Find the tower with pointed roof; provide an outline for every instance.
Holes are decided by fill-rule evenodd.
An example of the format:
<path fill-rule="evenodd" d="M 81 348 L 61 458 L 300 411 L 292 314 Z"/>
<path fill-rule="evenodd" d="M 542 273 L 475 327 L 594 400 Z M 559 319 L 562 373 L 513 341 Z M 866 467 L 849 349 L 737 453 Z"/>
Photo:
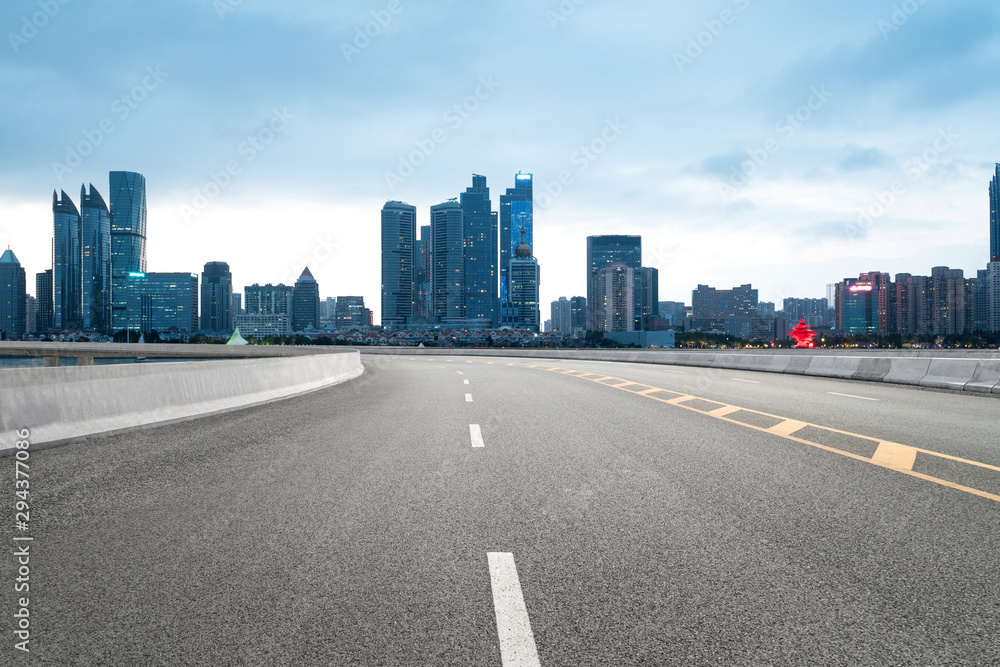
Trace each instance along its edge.
<path fill-rule="evenodd" d="M 65 191 L 58 192 L 53 191 L 53 232 L 52 255 L 53 277 L 53 327 L 65 331 L 82 329 L 81 303 L 81 219 L 79 211 Z"/>
<path fill-rule="evenodd" d="M 111 333 L 112 294 L 111 271 L 111 229 L 110 212 L 104 200 L 95 187 L 91 184 L 88 192 L 86 186 L 81 186 L 80 208 L 81 328 L 95 330 L 100 333 Z"/>
<path fill-rule="evenodd" d="M 538 332 L 540 323 L 539 292 L 540 273 L 537 261 L 533 255 L 531 246 L 526 240 L 526 229 L 522 223 L 520 243 L 514 248 L 513 256 L 508 265 L 509 288 L 510 324 L 514 328 Z"/>
<path fill-rule="evenodd" d="M 9 246 L 0 257 L 0 337 L 7 339 L 16 339 L 22 337 L 26 331 L 26 283 L 25 272 Z"/>
<path fill-rule="evenodd" d="M 297 332 L 302 331 L 309 327 L 318 328 L 320 321 L 320 300 L 318 283 L 306 266 L 295 284 L 293 290 L 292 325 L 292 329 Z"/>

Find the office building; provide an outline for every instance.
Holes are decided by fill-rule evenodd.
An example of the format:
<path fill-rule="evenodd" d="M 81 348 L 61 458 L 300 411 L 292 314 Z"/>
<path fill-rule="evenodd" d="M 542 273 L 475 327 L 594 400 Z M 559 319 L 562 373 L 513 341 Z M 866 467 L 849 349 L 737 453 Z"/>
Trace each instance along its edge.
<path fill-rule="evenodd" d="M 37 302 L 35 326 L 35 331 L 43 333 L 53 329 L 53 269 L 48 270 L 36 274 L 35 279 L 35 290 Z"/>
<path fill-rule="evenodd" d="M 801 320 L 811 327 L 833 327 L 829 303 L 825 298 L 818 299 L 814 298 L 784 298 L 782 309 L 785 317 L 793 326 L 797 325 Z"/>
<path fill-rule="evenodd" d="M 724 330 L 728 319 L 759 317 L 758 308 L 758 291 L 748 283 L 728 290 L 717 289 L 707 285 L 698 285 L 692 294 L 692 327 L 704 329 L 717 329 Z"/>
<path fill-rule="evenodd" d="M 995 165 L 995 172 L 989 186 L 990 206 L 990 261 L 995 262 L 1000 261 L 1000 162 Z"/>
<path fill-rule="evenodd" d="M 262 339 L 271 336 L 287 336 L 293 333 L 290 316 L 287 314 L 263 313 L 245 313 L 234 316 L 234 326 L 238 327 L 242 336 Z"/>
<path fill-rule="evenodd" d="M 77 330 L 82 328 L 81 303 L 81 257 L 80 246 L 81 240 L 80 217 L 79 211 L 66 193 L 62 190 L 58 195 L 54 190 L 53 197 L 53 219 L 54 233 L 52 245 L 53 280 L 53 328 L 63 330 Z"/>
<path fill-rule="evenodd" d="M 465 319 L 464 299 L 465 294 L 464 225 L 462 208 L 455 199 L 431 207 L 432 270 L 433 316 L 441 318 Z"/>
<path fill-rule="evenodd" d="M 641 289 L 642 329 L 647 329 L 646 323 L 649 318 L 658 316 L 658 299 L 659 295 L 658 291 L 659 281 L 657 268 L 649 267 L 641 267 Z"/>
<path fill-rule="evenodd" d="M 565 297 L 561 297 L 556 301 L 551 302 L 550 310 L 551 312 L 551 329 L 559 332 L 565 336 L 572 335 L 573 331 L 572 313 L 572 302 Z"/>
<path fill-rule="evenodd" d="M 679 325 L 685 316 L 684 313 L 685 306 L 684 302 L 662 301 L 658 303 L 658 311 L 659 317 L 671 325 Z"/>
<path fill-rule="evenodd" d="M 282 314 L 291 317 L 293 308 L 293 287 L 282 284 L 277 285 L 267 284 L 263 286 L 256 283 L 244 288 L 244 308 L 245 314 Z"/>
<path fill-rule="evenodd" d="M 399 201 L 388 201 L 381 210 L 381 322 L 384 327 L 394 329 L 405 323 L 406 319 L 415 316 L 416 246 L 416 207 Z"/>
<path fill-rule="evenodd" d="M 9 247 L 0 256 L 0 338 L 8 340 L 20 339 L 26 332 L 26 279 L 25 272 L 19 261 Z"/>
<path fill-rule="evenodd" d="M 509 282 L 508 274 L 510 261 L 514 256 L 514 250 L 520 242 L 520 228 L 524 226 L 526 243 L 533 247 L 533 176 L 529 173 L 518 172 L 515 176 L 514 187 L 508 189 L 500 198 L 498 215 L 500 244 L 499 253 L 501 325 L 510 325 Z"/>
<path fill-rule="evenodd" d="M 130 273 L 146 274 L 147 269 L 146 254 L 146 187 L 144 175 L 134 172 L 114 171 L 109 174 L 110 185 L 109 203 L 111 234 L 112 314 L 114 332 L 127 327 L 126 289 L 130 283 Z"/>
<path fill-rule="evenodd" d="M 107 204 L 96 189 L 91 184 L 89 191 L 81 185 L 80 214 L 81 320 L 81 328 L 105 334 L 111 333 L 112 319 L 111 240 L 111 227 L 110 214 Z"/>
<path fill-rule="evenodd" d="M 978 272 L 976 288 L 976 318 L 979 324 L 979 330 L 985 332 L 1000 332 L 1000 261 L 989 262 L 986 269 Z"/>
<path fill-rule="evenodd" d="M 233 314 L 232 307 L 233 303 L 232 278 L 228 263 L 224 262 L 214 261 L 205 264 L 202 275 L 200 329 L 208 331 L 233 331 Z"/>
<path fill-rule="evenodd" d="M 121 303 L 125 306 L 119 313 L 124 329 L 146 332 L 191 332 L 199 329 L 198 295 L 198 273 L 172 272 L 150 273 L 130 272 L 125 279 L 120 299 L 116 296 L 116 303 Z"/>
<path fill-rule="evenodd" d="M 523 241 L 516 247 L 508 268 L 510 315 L 510 326 L 516 329 L 538 332 L 540 325 L 539 288 L 540 280 L 538 261 L 532 256 L 532 247 Z M 526 237 L 522 232 L 522 238 Z"/>
<path fill-rule="evenodd" d="M 27 334 L 36 333 L 37 300 L 34 296 L 26 294 L 25 305 L 25 313 L 26 317 L 25 322 L 25 328 Z"/>
<path fill-rule="evenodd" d="M 588 307 L 587 330 L 607 331 L 607 317 L 606 290 L 600 290 L 601 270 L 612 264 L 622 264 L 633 269 L 631 273 L 635 282 L 631 290 L 634 301 L 630 309 L 635 321 L 630 328 L 621 330 L 633 331 L 642 329 L 642 306 L 641 299 L 642 290 L 641 277 L 641 237 L 637 235 L 602 235 L 587 237 L 587 301 Z"/>
<path fill-rule="evenodd" d="M 318 283 L 306 266 L 293 287 L 292 329 L 297 332 L 303 331 L 309 328 L 318 328 L 320 324 L 320 299 Z"/>
<path fill-rule="evenodd" d="M 336 301 L 335 323 L 337 330 L 345 330 L 363 328 L 371 325 L 369 310 L 365 306 L 363 297 L 359 296 L 337 296 Z"/>
<path fill-rule="evenodd" d="M 230 311 L 231 317 L 235 318 L 236 316 L 244 313 L 242 305 L 242 294 L 234 291 L 231 296 L 230 307 Z"/>
<path fill-rule="evenodd" d="M 321 323 L 328 323 L 333 321 L 335 317 L 336 301 L 336 297 L 327 297 L 322 299 L 320 305 L 320 317 Z"/>
<path fill-rule="evenodd" d="M 492 210 L 489 190 L 486 177 L 474 174 L 472 178 L 472 186 L 466 189 L 460 196 L 464 227 L 463 231 L 465 287 L 465 318 L 488 321 L 487 326 L 496 326 L 499 322 L 499 301 L 498 214 Z M 525 218 L 523 212 L 519 216 Z"/>
<path fill-rule="evenodd" d="M 838 331 L 850 334 L 870 334 L 889 335 L 897 331 L 898 305 L 891 283 L 889 274 L 877 272 L 862 273 L 857 279 L 846 279 L 835 285 L 835 326 Z"/>

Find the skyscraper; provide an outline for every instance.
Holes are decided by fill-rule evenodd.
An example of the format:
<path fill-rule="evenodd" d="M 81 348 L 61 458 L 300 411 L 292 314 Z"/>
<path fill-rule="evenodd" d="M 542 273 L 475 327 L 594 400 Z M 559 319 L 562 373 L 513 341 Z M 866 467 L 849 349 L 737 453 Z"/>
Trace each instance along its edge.
<path fill-rule="evenodd" d="M 563 336 L 568 336 L 572 334 L 572 302 L 565 297 L 561 297 L 556 301 L 551 302 L 551 325 L 553 330 L 560 332 Z"/>
<path fill-rule="evenodd" d="M 1000 163 L 996 163 L 994 176 L 989 186 L 990 204 L 990 262 L 1000 261 Z"/>
<path fill-rule="evenodd" d="M 7 339 L 16 339 L 22 337 L 26 332 L 26 283 L 25 272 L 15 254 L 8 247 L 0 257 L 0 336 Z"/>
<path fill-rule="evenodd" d="M 36 274 L 36 297 L 37 301 L 35 330 L 39 332 L 47 332 L 53 328 L 53 269 L 50 269 Z"/>
<path fill-rule="evenodd" d="M 451 200 L 431 207 L 432 270 L 433 316 L 443 318 L 465 318 L 464 229 L 463 210 L 457 201 Z"/>
<path fill-rule="evenodd" d="M 367 318 L 367 314 L 370 312 L 365 306 L 363 296 L 336 296 L 335 325 L 338 330 L 342 330 L 355 329 L 361 327 L 367 327 L 370 323 Z"/>
<path fill-rule="evenodd" d="M 645 330 L 648 318 L 658 316 L 658 289 L 659 281 L 657 268 L 649 267 L 641 267 L 641 305 L 642 329 Z"/>
<path fill-rule="evenodd" d="M 381 321 L 383 326 L 394 329 L 404 324 L 406 319 L 415 316 L 416 207 L 399 201 L 389 201 L 383 206 L 381 214 Z"/>
<path fill-rule="evenodd" d="M 635 301 L 630 311 L 637 320 L 629 330 L 641 330 L 642 305 L 641 300 L 641 237 L 637 235 L 601 235 L 587 237 L 587 301 L 588 309 L 587 330 L 603 330 L 605 319 L 605 291 L 600 290 L 598 283 L 601 269 L 611 264 L 622 263 L 633 269 L 632 276 L 635 283 L 631 292 Z"/>
<path fill-rule="evenodd" d="M 132 273 L 145 274 L 147 266 L 146 257 L 146 192 L 144 176 L 134 172 L 114 171 L 109 173 L 110 185 L 111 245 L 112 307 L 113 330 L 117 331 L 126 327 L 130 316 L 125 309 L 129 297 L 125 292 L 132 283 L 128 279 Z"/>
<path fill-rule="evenodd" d="M 256 284 L 244 287 L 244 310 L 247 315 L 286 315 L 290 318 L 292 314 L 293 288 L 284 284 L 274 285 L 269 283 L 263 286 Z"/>
<path fill-rule="evenodd" d="M 540 280 L 538 263 L 532 255 L 532 247 L 523 240 L 516 247 L 508 268 L 509 283 L 510 323 L 514 328 L 538 332 L 540 323 L 539 294 L 539 286 Z M 526 236 L 522 232 L 522 240 Z"/>
<path fill-rule="evenodd" d="M 214 261 L 206 263 L 202 274 L 201 293 L 200 329 L 210 331 L 227 331 L 233 329 L 233 300 L 232 277 L 228 263 L 224 262 Z"/>
<path fill-rule="evenodd" d="M 500 196 L 499 223 L 500 249 L 499 254 L 501 324 L 509 324 L 508 290 L 509 286 L 508 275 L 509 263 L 520 240 L 521 223 L 525 226 L 527 244 L 533 246 L 533 174 L 519 172 L 515 176 L 514 188 L 508 188 L 505 194 Z M 515 208 L 512 206 L 515 202 L 523 202 Z M 515 213 L 518 220 L 516 224 L 514 221 Z"/>
<path fill-rule="evenodd" d="M 431 225 L 420 226 L 420 236 L 415 257 L 416 264 L 415 269 L 415 316 L 422 318 L 427 318 L 433 315 L 431 280 L 432 271 L 431 266 L 432 249 L 431 244 Z"/>
<path fill-rule="evenodd" d="M 623 262 L 615 262 L 601 268 L 597 273 L 597 292 L 599 302 L 603 304 L 595 330 L 607 332 L 627 332 L 640 330 L 637 323 L 636 310 L 637 301 L 635 297 L 636 283 L 641 283 L 641 278 L 637 281 L 635 275 L 641 271 Z"/>
<path fill-rule="evenodd" d="M 581 330 L 585 333 L 587 326 L 587 301 L 586 297 L 580 296 L 575 296 L 570 299 L 571 303 L 571 333 L 575 333 L 577 330 Z"/>
<path fill-rule="evenodd" d="M 54 190 L 53 197 L 53 208 L 54 232 L 52 250 L 53 278 L 53 327 L 62 330 L 82 329 L 81 304 L 81 232 L 79 211 L 65 192 L 61 191 L 58 196 Z"/>
<path fill-rule="evenodd" d="M 320 324 L 320 299 L 318 283 L 306 266 L 293 287 L 292 327 L 295 332 L 304 331 L 307 327 L 318 328 Z"/>
<path fill-rule="evenodd" d="M 85 187 L 81 186 L 80 224 L 81 242 L 80 246 L 81 258 L 81 326 L 85 329 L 93 329 L 101 333 L 111 333 L 112 321 L 111 242 L 111 231 L 110 212 L 104 200 L 91 183 L 89 193 Z"/>
<path fill-rule="evenodd" d="M 198 299 L 199 295 L 198 283 L 199 277 L 197 273 L 177 272 L 147 273 L 131 272 L 124 279 L 127 283 L 124 290 L 124 308 L 120 313 L 122 320 L 122 328 L 147 332 L 191 332 L 199 329 Z"/>
<path fill-rule="evenodd" d="M 491 327 L 499 323 L 498 262 L 498 243 L 497 214 L 492 211 L 489 190 L 486 177 L 474 174 L 472 186 L 459 196 L 463 212 L 464 224 L 465 282 L 465 317 L 471 319 L 491 320 Z"/>

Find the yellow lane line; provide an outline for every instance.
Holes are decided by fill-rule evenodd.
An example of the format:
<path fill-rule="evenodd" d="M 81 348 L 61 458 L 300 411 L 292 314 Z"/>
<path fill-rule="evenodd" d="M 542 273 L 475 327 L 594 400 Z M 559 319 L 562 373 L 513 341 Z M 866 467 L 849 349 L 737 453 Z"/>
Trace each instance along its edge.
<path fill-rule="evenodd" d="M 900 444 L 833 428 L 801 421 L 686 394 L 676 391 L 654 387 L 610 376 L 598 376 L 592 372 L 574 376 L 609 387 L 615 388 L 721 420 L 729 423 L 772 435 L 894 471 L 994 501 L 1000 502 L 1000 495 L 994 494 L 912 470 L 917 452 L 965 464 L 1000 472 L 1000 467 L 946 454 Z M 871 458 L 798 437 L 793 435 L 806 427 L 853 437 L 877 443 L 877 449 Z M 732 419 L 727 416 L 736 412 L 747 412 L 780 420 L 775 426 L 764 428 Z M 721 406 L 708 411 L 684 404 L 693 400 L 700 400 Z M 660 392 L 674 394 L 674 398 L 667 399 L 652 395 Z M 632 385 L 648 387 L 640 392 L 623 388 Z M 606 383 L 614 379 L 618 384 Z M 531 369 L 540 366 L 526 366 Z"/>

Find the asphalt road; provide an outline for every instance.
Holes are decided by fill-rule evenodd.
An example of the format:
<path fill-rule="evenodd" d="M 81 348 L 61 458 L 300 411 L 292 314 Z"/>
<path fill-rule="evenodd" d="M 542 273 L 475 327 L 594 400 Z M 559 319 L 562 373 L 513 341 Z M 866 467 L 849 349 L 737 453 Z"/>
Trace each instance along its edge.
<path fill-rule="evenodd" d="M 1000 471 L 974 464 L 1000 465 L 1000 399 L 798 376 L 599 362 L 405 357 L 365 357 L 366 375 L 353 382 L 260 408 L 31 453 L 31 654 L 15 650 L 14 485 L 14 459 L 1 459 L 0 517 L 7 546 L 0 551 L 0 664 L 104 665 L 1000 665 L 1000 500 Z M 922 449 L 912 466 L 923 478 L 870 462 L 881 441 Z M 768 432 L 795 421 L 806 424 L 789 437 Z"/>

